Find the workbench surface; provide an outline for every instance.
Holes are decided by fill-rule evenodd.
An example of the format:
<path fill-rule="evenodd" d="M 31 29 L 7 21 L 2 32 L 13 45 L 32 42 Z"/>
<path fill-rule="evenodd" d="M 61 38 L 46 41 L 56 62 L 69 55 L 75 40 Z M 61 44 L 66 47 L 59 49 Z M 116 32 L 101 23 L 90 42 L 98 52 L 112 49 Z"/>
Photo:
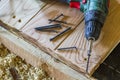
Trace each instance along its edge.
<path fill-rule="evenodd" d="M 76 9 L 70 9 L 68 5 L 63 3 L 57 2 L 54 0 L 47 0 L 43 1 L 33 0 L 1 0 L 0 3 L 1 7 L 0 8 L 0 18 L 1 26 L 2 26 L 17 34 L 21 36 L 26 40 L 38 47 L 45 52 L 58 59 L 64 63 L 68 65 L 77 71 L 83 73 L 85 73 L 87 61 L 87 42 L 84 36 L 84 17 L 82 13 L 78 10 Z M 119 28 L 120 20 L 120 0 L 111 0 L 109 12 L 107 19 L 103 28 L 102 31 L 101 35 L 98 41 L 94 42 L 93 47 L 91 58 L 90 57 L 89 74 L 91 75 L 110 53 L 119 42 L 120 38 L 120 26 Z M 65 21 L 69 24 L 62 24 L 63 28 L 58 30 L 60 32 L 67 28 L 67 27 L 71 27 L 72 29 L 71 31 L 67 33 L 63 36 L 56 40 L 52 41 L 50 41 L 50 37 L 51 38 L 58 34 L 59 33 L 48 32 L 44 32 L 36 31 L 34 28 L 41 26 L 49 25 L 49 23 L 48 19 L 52 19 L 61 14 L 62 12 L 65 16 L 59 19 L 60 20 Z M 62 48 L 65 47 L 76 47 L 79 49 L 77 50 L 68 50 L 60 51 L 56 49 L 61 48 Z M 54 24 L 56 23 L 51 23 Z"/>

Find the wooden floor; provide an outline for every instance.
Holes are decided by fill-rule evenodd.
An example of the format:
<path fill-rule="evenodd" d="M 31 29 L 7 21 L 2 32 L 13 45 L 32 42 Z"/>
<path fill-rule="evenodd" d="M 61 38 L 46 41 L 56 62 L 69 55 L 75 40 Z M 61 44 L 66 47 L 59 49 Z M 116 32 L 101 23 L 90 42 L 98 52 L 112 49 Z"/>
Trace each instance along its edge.
<path fill-rule="evenodd" d="M 27 1 L 29 0 L 1 0 L 0 3 L 1 7 L 0 8 L 0 18 L 1 26 L 6 27 L 4 28 L 8 29 L 16 34 L 18 34 L 28 41 L 34 45 L 38 47 L 45 52 L 56 58 L 60 60 L 74 69 L 79 72 L 85 73 L 86 66 L 87 60 L 87 42 L 85 38 L 84 37 L 84 24 L 83 15 L 80 11 L 76 9 L 72 9 L 66 4 L 60 3 L 53 0 L 46 0 L 43 2 L 44 1 L 33 0 Z M 104 26 L 102 30 L 102 33 L 98 41 L 94 42 L 92 54 L 91 58 L 90 59 L 89 72 L 90 76 L 96 69 L 104 60 L 110 53 L 119 42 L 120 40 L 120 15 L 120 3 L 119 5 L 120 0 L 111 0 L 109 12 L 109 14 L 106 21 Z M 52 19 L 61 14 L 62 13 L 66 16 L 61 17 L 59 20 L 65 21 L 69 24 L 62 24 L 62 29 L 57 30 L 60 32 L 69 27 L 73 28 L 72 29 L 71 31 L 58 39 L 53 41 L 50 41 L 50 37 L 51 38 L 58 34 L 58 33 L 49 32 L 45 32 L 35 31 L 34 27 L 49 25 L 49 23 L 48 19 Z M 56 49 L 60 48 L 67 47 L 72 47 L 74 46 L 78 48 L 78 50 L 72 50 L 60 51 Z M 54 24 L 56 23 L 51 23 Z"/>

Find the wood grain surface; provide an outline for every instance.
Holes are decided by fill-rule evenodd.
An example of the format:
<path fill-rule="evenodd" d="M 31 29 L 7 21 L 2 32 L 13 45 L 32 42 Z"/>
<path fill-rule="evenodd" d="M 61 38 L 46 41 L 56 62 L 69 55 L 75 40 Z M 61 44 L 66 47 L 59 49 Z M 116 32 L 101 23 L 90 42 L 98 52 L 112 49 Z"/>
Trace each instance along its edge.
<path fill-rule="evenodd" d="M 28 19 L 27 20 L 25 19 L 26 22 L 19 24 L 15 24 L 12 18 L 14 16 L 12 15 L 8 15 L 8 17 L 1 15 L 2 14 L 4 13 L 8 14 L 5 11 L 0 13 L 0 19 L 1 20 L 5 23 L 17 29 L 23 33 L 20 35 L 24 36 L 24 34 L 27 35 L 26 39 L 34 44 L 45 46 L 43 47 L 47 49 L 44 49 L 45 53 L 48 49 L 51 49 L 47 52 L 52 55 L 57 55 L 61 57 L 59 58 L 61 61 L 64 60 L 64 64 L 65 63 L 70 66 L 76 70 L 80 72 L 85 72 L 86 66 L 87 54 L 86 49 L 87 51 L 87 42 L 85 38 L 84 37 L 84 27 L 83 14 L 78 10 L 69 8 L 67 4 L 65 4 L 57 2 L 50 2 L 44 7 L 40 10 L 40 8 L 35 11 L 36 13 L 33 14 L 32 11 L 30 14 L 26 11 L 25 13 L 30 15 L 32 16 L 28 18 L 27 17 L 28 16 L 22 15 L 25 16 L 20 18 L 26 18 Z M 93 46 L 92 55 L 90 59 L 89 72 L 90 76 L 91 75 L 110 53 L 119 42 L 120 40 L 120 26 L 119 28 L 120 22 L 120 0 L 111 0 L 108 17 L 107 18 L 100 37 L 98 41 L 94 42 Z M 69 33 L 58 39 L 54 41 L 49 41 L 50 38 L 55 36 L 58 33 L 35 31 L 34 28 L 46 25 L 50 25 L 47 23 L 49 23 L 48 19 L 53 19 L 53 18 L 62 13 L 66 16 L 60 18 L 59 20 L 65 21 L 69 23 L 70 24 L 62 24 L 63 28 L 57 31 L 61 32 L 68 27 L 72 27 L 73 30 Z M 72 47 L 74 46 L 78 48 L 78 50 L 74 49 L 75 50 L 70 50 L 58 51 L 57 48 L 68 47 Z M 16 9 L 17 5 L 17 4 L 21 4 L 19 2 L 15 4 L 14 8 Z M 0 8 L 1 10 L 5 10 L 5 8 L 3 4 L 3 8 Z M 34 13 L 34 8 L 35 6 L 33 4 L 33 11 Z M 9 10 L 9 14 L 12 14 L 11 10 L 10 12 Z M 20 5 L 19 7 L 21 8 L 22 6 Z M 9 0 L 5 0 L 8 1 L 9 4 Z M 28 1 L 24 0 L 26 1 L 24 3 Z M 1 2 L 4 3 L 4 2 L 5 1 Z M 22 20 L 21 22 L 24 20 L 20 19 Z M 11 0 L 14 1 L 16 0 Z M 13 22 L 8 22 L 11 21 Z M 54 24 L 56 23 L 51 23 Z M 30 40 L 33 39 L 35 40 Z"/>
<path fill-rule="evenodd" d="M 62 29 L 57 30 L 59 31 L 59 33 L 67 28 L 70 27 L 72 27 L 73 30 L 81 21 L 82 19 L 83 21 L 83 14 L 78 10 L 69 8 L 69 6 L 62 3 L 59 3 L 55 2 L 57 3 L 50 5 L 52 4 L 49 4 L 40 11 L 28 24 L 27 22 L 27 25 L 22 28 L 21 29 L 22 32 L 28 35 L 37 40 L 37 41 L 45 46 L 50 47 L 48 48 L 53 49 L 57 47 L 66 37 L 69 33 L 61 37 L 55 41 L 50 41 L 50 37 L 51 38 L 58 34 L 58 33 L 46 32 L 35 31 L 35 29 L 34 28 L 47 25 L 50 25 L 48 19 L 53 19 L 62 13 L 65 15 L 62 18 L 61 16 L 59 20 L 65 21 L 69 24 L 60 24 L 62 25 Z M 51 23 L 54 24 L 58 24 L 56 23 Z M 47 7 L 48 6 L 50 7 Z"/>
<path fill-rule="evenodd" d="M 1 0 L 0 3 L 1 7 L 0 8 L 1 13 L 0 11 L 0 20 L 1 20 L 6 23 L 13 27 L 17 28 L 15 29 L 20 29 L 22 27 L 33 17 L 34 17 L 34 15 L 48 3 L 36 0 Z"/>
<path fill-rule="evenodd" d="M 44 71 L 46 71 L 49 76 L 54 77 L 55 80 L 90 80 L 90 79 L 94 80 L 93 78 L 89 78 L 85 76 L 84 75 L 79 73 L 73 69 L 72 69 L 68 66 L 64 64 L 61 62 L 59 62 L 59 63 L 54 60 L 54 58 L 34 46 L 25 41 L 17 36 L 11 33 L 5 29 L 0 26 L 0 42 L 6 46 L 6 48 L 7 48 L 13 53 L 14 53 L 19 56 L 28 63 L 35 67 L 39 67 L 41 66 Z"/>

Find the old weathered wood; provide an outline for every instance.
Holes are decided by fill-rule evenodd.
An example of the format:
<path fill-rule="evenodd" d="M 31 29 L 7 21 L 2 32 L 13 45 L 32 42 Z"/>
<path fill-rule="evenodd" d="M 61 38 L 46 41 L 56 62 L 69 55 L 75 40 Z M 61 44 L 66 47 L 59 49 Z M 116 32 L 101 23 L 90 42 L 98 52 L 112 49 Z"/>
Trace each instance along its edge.
<path fill-rule="evenodd" d="M 4 44 L 8 49 L 19 56 L 27 62 L 36 67 L 41 67 L 45 70 L 46 70 L 49 75 L 55 78 L 55 80 L 89 80 L 93 78 L 91 78 L 85 77 L 85 76 L 77 72 L 64 64 L 58 61 L 57 63 L 54 59 L 55 58 L 53 58 L 47 54 L 40 50 L 38 50 L 40 49 L 36 47 L 25 41 L 17 36 L 16 36 L 12 33 L 8 32 L 8 31 L 1 27 L 0 28 L 0 42 Z"/>
<path fill-rule="evenodd" d="M 110 53 L 119 42 L 120 40 L 120 31 L 119 33 L 120 27 L 119 28 L 120 22 L 120 16 L 119 18 L 120 13 L 119 8 L 120 10 L 120 5 L 119 3 L 115 1 L 111 1 L 109 12 L 109 14 L 106 21 L 104 26 L 102 30 L 101 36 L 100 36 L 99 40 L 94 43 L 92 53 L 91 53 L 92 55 L 90 59 L 89 73 L 92 74 L 96 69 L 104 60 Z M 66 58 L 66 59 L 71 61 L 74 64 L 78 66 L 84 70 L 85 70 L 86 66 L 87 52 L 87 42 L 84 36 L 84 22 L 82 22 L 78 27 L 59 47 L 59 48 L 62 47 L 69 47 L 76 46 L 78 49 L 78 51 L 74 50 L 68 50 L 59 52 L 57 51 L 59 55 L 61 55 Z"/>
<path fill-rule="evenodd" d="M 62 24 L 62 29 L 59 29 L 59 33 L 60 32 L 67 28 L 68 27 L 72 27 L 73 29 L 80 23 L 83 18 L 83 14 L 78 10 L 69 8 L 69 6 L 62 3 L 56 2 L 56 3 L 50 6 L 49 7 L 49 8 L 44 7 L 34 18 L 21 29 L 22 32 L 28 35 L 37 40 L 37 41 L 45 46 L 51 48 L 49 49 L 53 49 L 57 47 L 65 38 L 68 34 L 67 34 L 60 38 L 55 41 L 50 41 L 50 38 L 55 37 L 53 36 L 57 35 L 56 33 L 52 33 L 48 32 L 47 33 L 38 31 L 35 31 L 34 28 L 37 27 L 48 25 L 49 25 L 49 23 L 48 19 L 54 19 L 54 18 L 62 13 L 65 15 L 58 20 L 66 21 L 69 24 L 63 25 Z"/>
<path fill-rule="evenodd" d="M 67 60 L 63 57 L 59 55 L 56 54 L 55 51 L 50 49 L 51 48 L 46 48 L 46 46 L 44 46 L 38 42 L 33 38 L 32 38 L 29 36 L 19 31 L 14 28 L 13 28 L 8 25 L 7 25 L 0 21 L 0 25 L 12 33 L 20 37 L 21 38 L 22 38 L 28 41 L 28 43 L 29 41 L 31 45 L 32 44 L 37 47 L 41 50 L 45 52 L 45 53 L 49 53 L 52 57 L 59 60 L 68 65 L 77 71 L 84 75 L 86 74 L 81 73 L 81 71 L 80 67 L 73 64 L 68 60 Z"/>
<path fill-rule="evenodd" d="M 86 47 L 87 42 L 85 38 L 84 37 L 84 22 L 82 22 L 75 30 L 70 36 L 66 39 L 65 40 L 58 48 L 71 47 L 75 46 L 77 49 L 65 50 L 56 50 L 56 54 L 57 53 L 62 56 L 66 59 L 69 60 L 74 64 L 78 66 L 79 66 L 81 71 L 84 72 L 84 71 L 86 67 L 86 62 L 87 64 L 86 60 L 87 62 L 86 58 L 87 60 L 86 54 L 87 53 L 86 50 L 87 45 Z M 94 56 L 95 58 L 95 55 Z"/>
<path fill-rule="evenodd" d="M 84 37 L 84 22 L 80 22 L 83 20 L 83 15 L 79 10 L 73 9 L 68 8 L 68 6 L 62 3 L 57 3 L 51 3 L 46 6 L 41 10 L 32 18 L 28 20 L 28 22 L 18 28 L 14 27 L 15 26 L 10 23 L 5 22 L 1 17 L 0 19 L 7 24 L 12 26 L 13 27 L 17 29 L 22 32 L 13 31 L 16 33 L 17 33 L 22 36 L 28 41 L 37 46 L 42 50 L 45 52 L 49 53 L 49 54 L 65 63 L 70 66 L 76 70 L 80 72 L 85 72 L 86 65 L 86 61 L 87 55 L 86 50 L 87 42 L 85 38 Z M 92 55 L 90 61 L 89 71 L 90 75 L 91 75 L 102 62 L 110 53 L 118 43 L 120 39 L 120 31 L 119 33 L 120 28 L 119 25 L 120 21 L 119 18 L 120 20 L 119 14 L 120 16 L 120 3 L 116 1 L 120 1 L 120 0 L 112 0 L 110 4 L 110 11 L 104 26 L 102 30 L 102 33 L 99 40 L 94 43 L 93 48 Z M 33 29 L 36 27 L 46 25 L 50 22 L 46 21 L 55 17 L 63 12 L 65 15 L 66 16 L 59 19 L 65 21 L 72 24 L 66 25 L 64 25 L 63 30 L 64 28 L 65 30 L 66 26 L 70 26 L 74 29 L 76 29 L 70 35 L 68 34 L 61 38 L 53 42 L 50 42 L 49 39 L 55 35 L 57 34 L 49 33 L 37 32 Z M 78 51 L 70 51 L 72 50 L 66 51 L 58 51 L 53 49 L 56 49 L 58 47 L 71 47 L 74 46 L 78 47 Z M 3 16 L 4 19 L 8 20 L 8 19 Z M 2 10 L 1 7 L 0 9 Z M 11 28 L 10 26 L 9 28 Z M 58 31 L 61 31 L 62 29 L 61 30 Z"/>
<path fill-rule="evenodd" d="M 36 0 L 4 0 L 0 1 L 0 6 L 1 4 L 0 11 L 1 11 L 0 14 L 0 20 L 1 20 L 6 23 L 13 27 L 16 27 L 14 28 L 19 29 L 25 25 L 30 19 L 34 17 L 34 15 L 38 12 L 49 2 L 50 3 L 50 1 L 47 0 L 48 2 L 44 2 L 39 0 L 40 1 Z M 52 3 L 52 0 L 51 2 Z"/>

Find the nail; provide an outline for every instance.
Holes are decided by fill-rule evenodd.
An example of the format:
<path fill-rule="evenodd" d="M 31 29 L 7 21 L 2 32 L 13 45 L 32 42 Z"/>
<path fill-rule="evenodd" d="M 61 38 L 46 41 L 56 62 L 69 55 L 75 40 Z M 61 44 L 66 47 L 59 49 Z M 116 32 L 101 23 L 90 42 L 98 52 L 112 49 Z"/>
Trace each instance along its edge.
<path fill-rule="evenodd" d="M 51 21 L 61 23 L 66 24 L 68 23 L 64 21 L 54 20 L 50 19 L 47 21 Z"/>
<path fill-rule="evenodd" d="M 54 61 L 58 63 L 60 62 L 58 59 L 54 58 Z"/>
<path fill-rule="evenodd" d="M 53 24 L 55 25 L 50 25 L 38 27 L 35 28 L 35 30 L 42 30 L 47 29 L 58 28 L 62 28 L 60 24 Z"/>
<path fill-rule="evenodd" d="M 65 16 L 62 14 L 58 15 L 56 18 L 52 19 L 55 20 L 61 17 L 61 16 Z M 49 24 L 53 22 L 54 21 L 50 21 Z"/>
<path fill-rule="evenodd" d="M 60 36 L 64 35 L 66 33 L 70 30 L 71 30 L 71 27 L 68 27 L 68 28 L 58 34 L 49 40 L 51 41 L 55 39 Z"/>
<path fill-rule="evenodd" d="M 65 50 L 72 49 L 76 49 L 77 51 L 77 47 L 67 47 L 63 48 L 59 48 L 56 50 Z"/>

